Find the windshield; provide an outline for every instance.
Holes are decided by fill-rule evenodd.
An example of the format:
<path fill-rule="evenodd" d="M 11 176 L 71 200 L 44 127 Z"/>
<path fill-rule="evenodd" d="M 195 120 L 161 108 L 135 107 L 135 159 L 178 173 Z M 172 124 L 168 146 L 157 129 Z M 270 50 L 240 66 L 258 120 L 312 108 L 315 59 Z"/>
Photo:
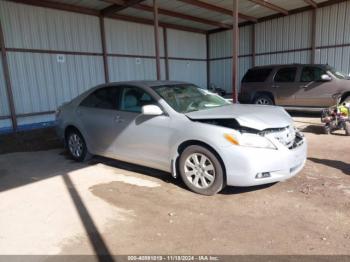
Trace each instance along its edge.
<path fill-rule="evenodd" d="M 180 113 L 184 113 L 217 107 L 225 106 L 231 103 L 218 95 L 212 93 L 208 91 L 192 85 L 179 84 L 181 85 L 157 86 L 152 88 L 175 110 Z"/>
<path fill-rule="evenodd" d="M 329 71 L 336 77 L 339 79 L 349 79 L 349 76 L 348 76 L 344 73 L 337 71 L 334 67 L 328 66 L 327 69 Z"/>

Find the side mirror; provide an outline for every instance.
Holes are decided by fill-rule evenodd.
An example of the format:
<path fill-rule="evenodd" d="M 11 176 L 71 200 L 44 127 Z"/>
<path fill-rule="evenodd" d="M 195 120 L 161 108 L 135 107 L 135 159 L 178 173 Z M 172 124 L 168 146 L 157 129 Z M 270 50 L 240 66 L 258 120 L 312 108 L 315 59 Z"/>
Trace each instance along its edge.
<path fill-rule="evenodd" d="M 146 105 L 142 107 L 142 113 L 143 115 L 154 116 L 162 115 L 163 113 L 162 109 L 159 106 L 155 105 Z"/>
<path fill-rule="evenodd" d="M 325 74 L 321 75 L 322 82 L 323 81 L 331 81 L 332 79 L 328 74 Z"/>

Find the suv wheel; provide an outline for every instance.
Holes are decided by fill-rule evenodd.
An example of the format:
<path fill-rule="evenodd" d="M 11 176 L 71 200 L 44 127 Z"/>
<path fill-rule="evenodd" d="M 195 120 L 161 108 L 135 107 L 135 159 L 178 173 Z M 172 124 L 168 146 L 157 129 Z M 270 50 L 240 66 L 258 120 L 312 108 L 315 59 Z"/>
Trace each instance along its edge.
<path fill-rule="evenodd" d="M 186 148 L 181 154 L 179 163 L 180 165 L 180 174 L 183 181 L 190 190 L 197 193 L 204 195 L 213 195 L 222 190 L 224 183 L 224 173 L 222 165 L 218 158 L 211 151 L 204 147 L 196 145 L 194 145 Z"/>
<path fill-rule="evenodd" d="M 274 105 L 274 103 L 270 97 L 266 95 L 260 94 L 259 94 L 255 97 L 254 102 L 254 104 L 267 105 Z"/>

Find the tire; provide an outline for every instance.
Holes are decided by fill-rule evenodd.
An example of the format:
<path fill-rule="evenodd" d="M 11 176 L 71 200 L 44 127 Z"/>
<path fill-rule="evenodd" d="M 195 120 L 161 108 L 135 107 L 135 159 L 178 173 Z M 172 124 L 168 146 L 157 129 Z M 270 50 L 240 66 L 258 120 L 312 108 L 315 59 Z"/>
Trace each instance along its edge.
<path fill-rule="evenodd" d="M 329 125 L 327 123 L 324 127 L 324 133 L 328 135 L 331 134 L 331 129 Z"/>
<path fill-rule="evenodd" d="M 344 124 L 344 128 L 347 136 L 350 136 L 350 122 L 345 122 Z"/>
<path fill-rule="evenodd" d="M 82 162 L 89 160 L 92 156 L 88 151 L 85 140 L 84 139 L 80 132 L 76 129 L 72 129 L 70 130 L 69 130 L 66 136 L 66 148 L 67 148 L 70 155 L 75 161 Z"/>
<path fill-rule="evenodd" d="M 209 196 L 214 195 L 218 192 L 222 190 L 224 186 L 224 168 L 217 156 L 210 150 L 202 146 L 193 145 L 186 148 L 182 153 L 180 157 L 179 164 L 179 169 L 181 177 L 183 181 L 190 190 L 196 193 Z M 205 166 L 208 169 L 205 172 Z"/>
<path fill-rule="evenodd" d="M 272 99 L 267 95 L 261 94 L 257 94 L 253 102 L 255 103 L 253 104 L 268 105 L 274 105 L 274 103 Z"/>

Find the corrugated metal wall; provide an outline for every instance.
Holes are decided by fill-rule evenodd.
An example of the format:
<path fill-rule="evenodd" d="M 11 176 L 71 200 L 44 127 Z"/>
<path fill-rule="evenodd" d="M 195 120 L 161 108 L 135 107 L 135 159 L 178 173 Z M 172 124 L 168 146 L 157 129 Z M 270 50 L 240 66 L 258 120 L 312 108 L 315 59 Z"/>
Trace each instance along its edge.
<path fill-rule="evenodd" d="M 206 55 L 206 37 L 204 34 L 192 33 L 183 31 L 168 29 L 167 32 L 168 54 L 169 58 L 169 76 L 170 80 L 175 80 L 186 81 L 194 83 L 199 86 L 203 88 L 207 88 L 207 83 L 206 78 L 207 78 Z M 188 60 L 171 59 L 176 57 L 188 58 Z"/>
<path fill-rule="evenodd" d="M 210 84 L 214 84 L 216 86 L 224 89 L 231 94 L 232 90 L 232 58 L 231 60 L 232 52 L 232 30 L 228 30 L 230 31 L 226 31 L 210 35 L 210 59 L 215 59 L 210 62 Z M 243 77 L 245 73 L 252 65 L 252 56 L 248 56 L 252 54 L 252 26 L 247 26 L 243 27 L 240 27 L 239 32 L 239 59 L 238 57 L 239 65 L 239 80 Z"/>
<path fill-rule="evenodd" d="M 256 51 L 256 65 L 300 63 L 311 63 L 312 29 L 312 11 L 306 11 L 301 13 L 266 21 L 255 25 Z M 350 73 L 350 1 L 345 2 L 317 9 L 316 18 L 316 63 L 330 64 L 339 70 L 348 74 Z M 228 58 L 232 53 L 232 33 L 230 30 L 210 35 L 210 60 L 210 82 L 224 88 L 228 91 L 231 91 L 231 63 Z M 240 56 L 252 54 L 252 49 L 251 26 L 240 27 Z M 241 79 L 252 64 L 252 60 L 251 56 L 243 57 L 239 58 L 239 77 Z"/>
<path fill-rule="evenodd" d="M 8 116 L 10 115 L 8 103 L 6 88 L 5 84 L 4 73 L 2 65 L 2 59 L 0 55 L 0 118 L 3 117 Z M 0 119 L 0 129 L 9 128 L 10 128 L 12 124 L 10 119 Z"/>
<path fill-rule="evenodd" d="M 5 83 L 3 67 L 2 66 L 2 59 L 0 55 L 0 117 L 6 116 L 10 116 L 9 109 L 7 95 Z"/>
<path fill-rule="evenodd" d="M 112 55 L 108 57 L 110 81 L 142 80 L 156 80 L 156 65 L 155 52 L 154 29 L 152 26 L 109 19 L 105 19 L 106 45 L 107 53 Z M 164 56 L 163 28 L 159 28 L 160 56 Z M 164 61 L 161 62 L 161 78 L 165 80 L 165 74 Z M 136 57 L 126 57 L 130 55 Z"/>
<path fill-rule="evenodd" d="M 68 12 L 1 1 L 0 6 L 0 13 L 6 48 L 10 48 L 7 54 L 16 114 L 23 114 L 53 111 L 62 103 L 70 100 L 85 90 L 93 86 L 104 82 L 103 61 L 102 56 L 93 55 L 92 53 L 102 53 L 99 22 L 97 17 Z M 46 121 L 49 117 L 42 116 L 18 118 L 18 124 L 40 122 Z M 46 50 L 46 53 L 25 52 L 21 49 L 35 49 Z M 58 54 L 65 51 L 72 52 L 86 52 L 86 55 L 80 55 Z M 52 114 L 50 120 L 54 119 Z"/>
<path fill-rule="evenodd" d="M 101 53 L 101 41 L 99 35 L 99 20 L 97 17 L 62 11 L 25 5 L 2 1 L 0 1 L 0 15 L 2 19 L 2 25 L 5 37 L 5 43 L 6 47 L 17 48 L 39 49 L 84 52 L 97 52 Z"/>
<path fill-rule="evenodd" d="M 349 1 L 334 5 L 317 10 L 316 43 L 317 48 L 316 53 L 316 63 L 327 63 L 335 67 L 339 70 L 347 74 L 350 74 L 350 2 Z"/>

